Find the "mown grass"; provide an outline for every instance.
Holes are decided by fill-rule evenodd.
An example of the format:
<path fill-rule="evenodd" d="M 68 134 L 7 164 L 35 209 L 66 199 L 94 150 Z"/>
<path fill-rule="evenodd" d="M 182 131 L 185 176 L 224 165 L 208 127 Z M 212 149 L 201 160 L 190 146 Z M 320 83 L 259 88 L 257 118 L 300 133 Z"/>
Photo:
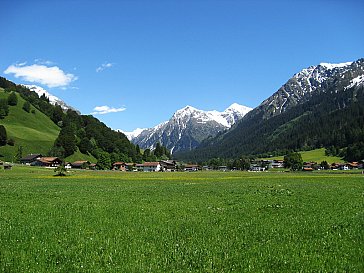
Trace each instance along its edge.
<path fill-rule="evenodd" d="M 4 272 L 232 272 L 364 272 L 364 177 L 358 174 L 300 173 L 249 173 L 245 172 L 163 173 L 130 173 L 78 171 L 64 178 L 55 178 L 52 171 L 34 168 L 15 168 L 11 171 L 0 171 L 0 270 Z"/>

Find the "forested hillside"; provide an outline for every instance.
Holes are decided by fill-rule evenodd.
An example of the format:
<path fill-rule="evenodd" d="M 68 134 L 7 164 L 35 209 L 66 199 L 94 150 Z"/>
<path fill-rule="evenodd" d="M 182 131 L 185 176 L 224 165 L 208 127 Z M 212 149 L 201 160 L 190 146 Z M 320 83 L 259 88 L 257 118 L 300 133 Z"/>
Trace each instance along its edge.
<path fill-rule="evenodd" d="M 189 153 L 176 154 L 176 158 L 192 161 L 203 161 L 207 159 L 216 157 L 229 158 L 235 158 L 244 155 L 258 155 L 262 156 L 284 154 L 291 150 L 307 150 L 325 147 L 333 155 L 339 155 L 348 160 L 359 160 L 364 159 L 364 93 L 362 81 L 363 66 L 364 60 L 362 59 L 349 66 L 337 69 L 335 73 L 330 70 L 330 74 L 325 70 L 325 77 L 319 78 L 316 74 L 315 78 L 319 79 L 314 90 L 311 83 L 309 92 L 302 92 L 302 84 L 297 84 L 297 79 L 292 79 L 274 95 L 248 114 L 235 128 L 214 138 L 207 139 L 195 150 Z M 272 112 L 272 104 L 281 111 Z M 305 82 L 312 83 L 311 78 L 303 78 Z M 290 98 L 290 104 L 285 106 Z"/>
<path fill-rule="evenodd" d="M 4 126 L 7 136 L 7 140 L 0 149 L 0 153 L 3 153 L 0 159 L 4 160 L 13 161 L 19 157 L 19 152 L 23 155 L 27 153 L 41 153 L 52 156 L 57 156 L 63 158 L 69 157 L 76 152 L 94 156 L 97 160 L 100 168 L 106 168 L 110 167 L 111 163 L 116 161 L 137 162 L 144 160 L 156 159 L 155 155 L 148 150 L 146 155 L 142 155 L 138 146 L 131 143 L 123 133 L 114 131 L 92 116 L 88 115 L 80 115 L 75 111 L 69 109 L 64 113 L 59 105 L 52 106 L 45 96 L 38 97 L 36 93 L 31 91 L 23 86 L 14 84 L 4 78 L 0 77 L 0 84 L 2 100 L 0 102 L 0 125 Z M 17 106 L 11 106 L 8 99 L 11 94 L 15 94 L 19 99 Z M 18 151 L 20 146 L 23 151 Z M 22 138 L 28 138 L 27 142 Z M 43 143 L 42 139 L 48 143 Z"/>

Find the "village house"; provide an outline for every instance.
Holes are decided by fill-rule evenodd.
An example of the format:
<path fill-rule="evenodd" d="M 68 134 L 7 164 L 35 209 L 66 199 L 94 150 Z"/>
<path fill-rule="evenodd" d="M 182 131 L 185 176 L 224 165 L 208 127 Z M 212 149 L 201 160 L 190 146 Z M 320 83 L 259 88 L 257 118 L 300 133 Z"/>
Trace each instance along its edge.
<path fill-rule="evenodd" d="M 57 157 L 42 157 L 38 159 L 30 164 L 32 166 L 50 167 L 57 167 L 61 165 L 62 163 L 61 159 L 60 159 Z"/>
<path fill-rule="evenodd" d="M 71 167 L 77 169 L 85 169 L 89 168 L 89 167 L 91 163 L 90 161 L 82 160 L 78 160 L 80 161 L 76 161 L 72 163 L 71 162 Z"/>
<path fill-rule="evenodd" d="M 145 162 L 141 164 L 136 164 L 136 167 L 138 171 L 149 172 L 159 172 L 161 170 L 161 166 L 159 162 Z"/>
<path fill-rule="evenodd" d="M 20 163 L 23 164 L 30 165 L 35 162 L 41 158 L 42 158 L 42 155 L 40 154 L 28 154 L 28 155 L 20 159 Z"/>
<path fill-rule="evenodd" d="M 282 160 L 273 160 L 270 165 L 271 168 L 284 168 L 284 161 Z"/>
<path fill-rule="evenodd" d="M 112 170 L 127 171 L 132 171 L 136 170 L 135 165 L 134 163 L 117 162 L 116 162 L 112 164 Z"/>
<path fill-rule="evenodd" d="M 320 168 L 318 164 L 316 163 L 318 162 L 305 162 L 304 161 L 302 170 L 305 171 L 311 171 L 316 170 Z"/>
<path fill-rule="evenodd" d="M 259 165 L 251 165 L 250 169 L 249 170 L 254 172 L 258 172 L 265 171 L 266 169 L 266 168 Z"/>
<path fill-rule="evenodd" d="M 112 170 L 126 171 L 127 170 L 126 167 L 126 163 L 124 162 L 116 162 L 112 164 Z"/>
<path fill-rule="evenodd" d="M 187 164 L 186 166 L 185 164 L 184 171 L 189 172 L 198 171 L 199 169 L 199 165 L 191 164 Z"/>
<path fill-rule="evenodd" d="M 160 161 L 161 169 L 162 171 L 167 172 L 172 172 L 176 171 L 177 167 L 177 162 L 173 160 L 162 160 L 164 161 Z"/>
<path fill-rule="evenodd" d="M 218 169 L 220 171 L 226 172 L 227 170 L 227 166 L 219 166 Z"/>

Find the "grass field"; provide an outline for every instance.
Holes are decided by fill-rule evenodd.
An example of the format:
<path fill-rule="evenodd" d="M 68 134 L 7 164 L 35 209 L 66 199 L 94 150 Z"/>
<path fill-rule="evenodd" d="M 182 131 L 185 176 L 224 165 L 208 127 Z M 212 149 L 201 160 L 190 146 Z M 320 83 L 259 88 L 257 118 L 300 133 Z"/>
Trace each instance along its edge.
<path fill-rule="evenodd" d="M 133 173 L 77 171 L 64 178 L 54 177 L 51 170 L 20 167 L 15 167 L 10 171 L 0 171 L 0 272 L 238 272 L 364 272 L 364 178 L 362 174 L 302 173 L 259 173 L 237 172 L 163 173 Z"/>
<path fill-rule="evenodd" d="M 325 153 L 325 148 L 319 148 L 321 149 L 317 149 L 308 151 L 304 151 L 298 152 L 301 154 L 303 161 L 308 162 L 317 162 L 319 163 L 323 161 L 326 161 L 331 164 L 332 163 L 341 163 L 345 161 L 342 158 L 333 156 L 326 156 Z M 276 156 L 278 157 L 265 158 L 263 159 L 279 160 L 283 160 L 284 156 Z"/>

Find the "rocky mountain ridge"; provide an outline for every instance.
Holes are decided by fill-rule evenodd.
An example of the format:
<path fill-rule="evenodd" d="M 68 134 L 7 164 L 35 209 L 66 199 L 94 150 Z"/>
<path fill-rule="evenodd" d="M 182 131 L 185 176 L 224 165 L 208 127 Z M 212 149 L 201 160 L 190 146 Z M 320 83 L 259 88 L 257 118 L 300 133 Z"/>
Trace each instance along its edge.
<path fill-rule="evenodd" d="M 220 112 L 215 110 L 211 111 L 206 111 L 200 110 L 191 106 L 187 106 L 176 111 L 171 118 L 171 119 L 152 128 L 146 129 L 138 129 L 131 133 L 123 132 L 129 137 L 133 143 L 138 145 L 142 148 L 153 148 L 156 143 L 158 142 L 169 149 L 173 152 L 185 150 L 190 150 L 198 146 L 201 141 L 207 137 L 214 136 L 220 132 L 229 128 L 249 112 L 251 108 L 234 103 L 225 110 L 226 111 Z"/>
<path fill-rule="evenodd" d="M 335 146 L 339 149 L 344 149 L 363 141 L 364 133 L 363 101 L 364 85 L 364 58 L 357 61 L 337 64 L 322 63 L 316 66 L 311 66 L 298 72 L 283 85 L 272 95 L 241 119 L 236 126 L 224 133 L 201 143 L 197 149 L 189 153 L 175 155 L 178 159 L 193 160 L 201 160 L 214 157 L 234 157 L 244 155 L 251 155 L 272 152 L 280 153 L 289 150 L 312 149 L 331 146 Z"/>

